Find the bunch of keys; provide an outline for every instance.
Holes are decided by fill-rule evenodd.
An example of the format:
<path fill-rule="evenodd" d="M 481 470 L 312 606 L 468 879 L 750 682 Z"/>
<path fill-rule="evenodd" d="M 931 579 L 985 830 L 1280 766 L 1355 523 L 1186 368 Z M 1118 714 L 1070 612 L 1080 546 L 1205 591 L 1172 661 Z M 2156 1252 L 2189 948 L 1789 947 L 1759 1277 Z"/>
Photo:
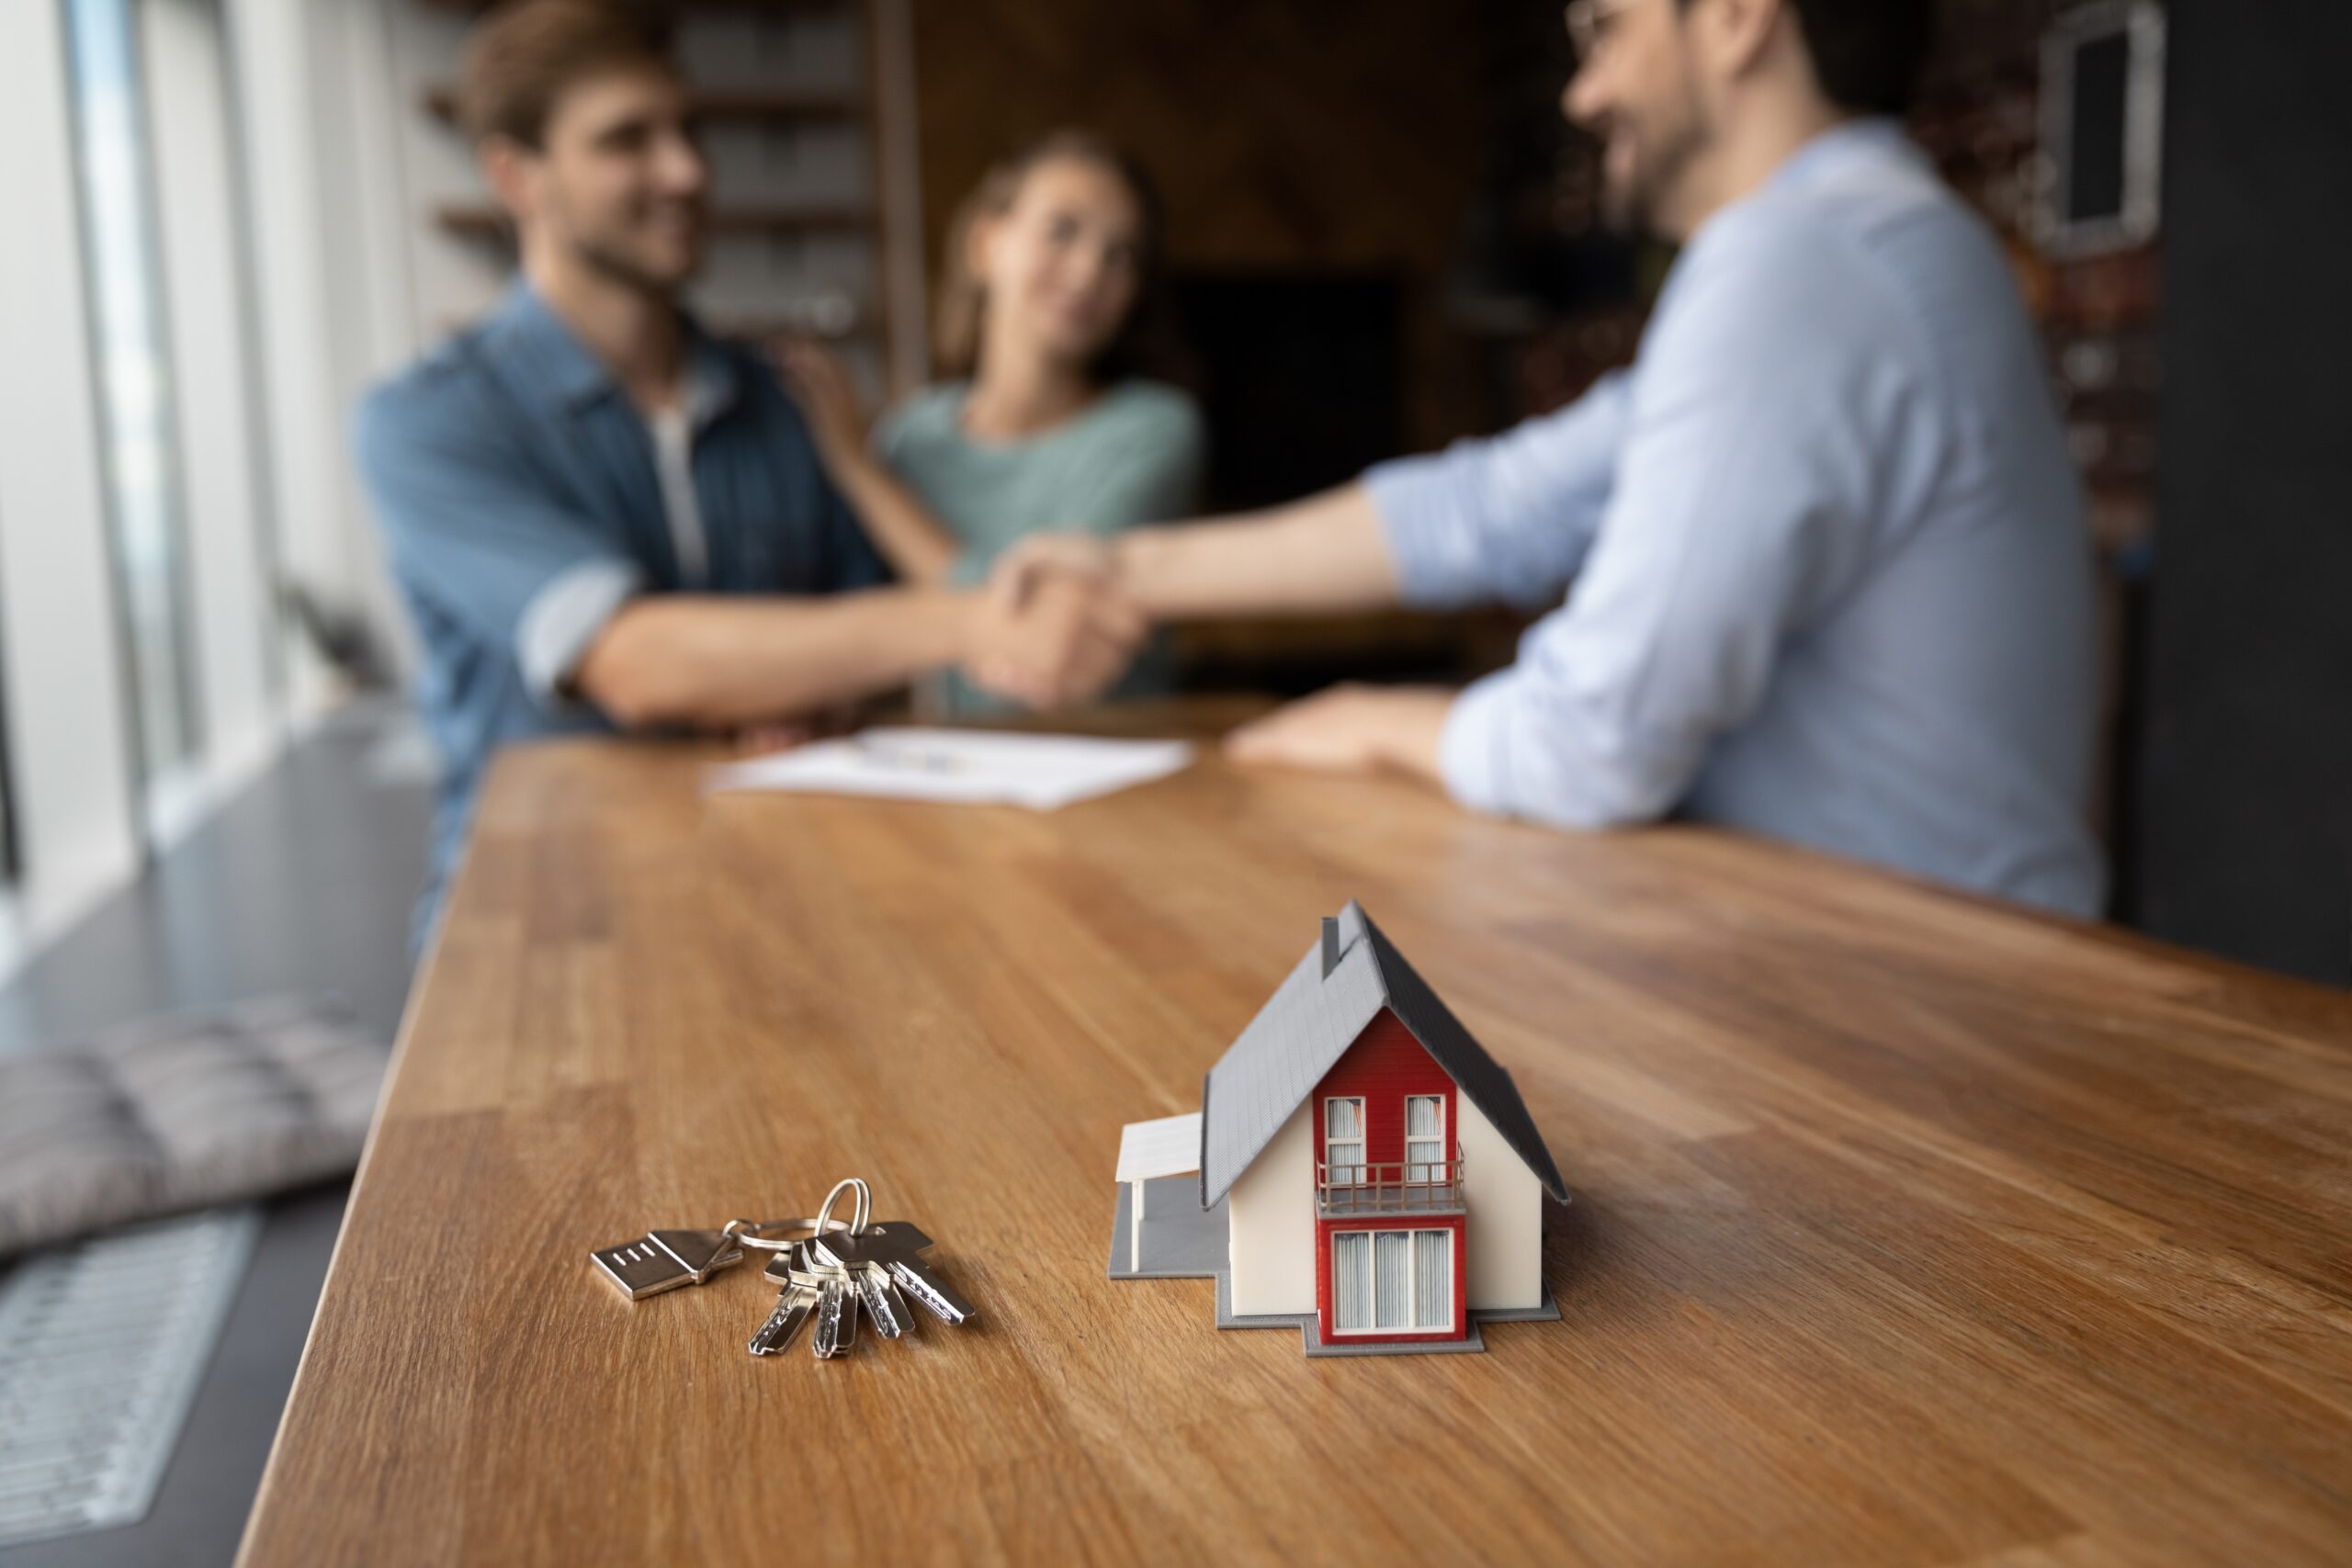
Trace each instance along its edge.
<path fill-rule="evenodd" d="M 718 1230 L 659 1230 L 638 1239 L 591 1252 L 592 1266 L 629 1301 L 702 1282 L 742 1259 L 746 1247 L 775 1253 L 764 1276 L 783 1288 L 776 1306 L 749 1343 L 752 1355 L 767 1356 L 786 1348 L 811 1317 L 818 1323 L 812 1347 L 818 1359 L 836 1358 L 854 1346 L 860 1303 L 884 1338 L 899 1338 L 912 1325 L 905 1296 L 911 1295 L 946 1324 L 960 1325 L 974 1315 L 973 1308 L 918 1255 L 933 1244 L 928 1236 L 908 1222 L 874 1223 L 867 1183 L 854 1177 L 834 1185 L 816 1216 L 756 1223 L 735 1219 Z M 855 1197 L 852 1219 L 833 1220 L 832 1210 L 844 1190 Z M 791 1239 L 775 1239 L 777 1232 L 807 1232 Z"/>
<path fill-rule="evenodd" d="M 853 1178 L 835 1185 L 810 1226 L 811 1235 L 786 1247 L 766 1268 L 765 1278 L 783 1286 L 776 1306 L 749 1343 L 750 1353 L 763 1357 L 786 1348 L 805 1323 L 815 1318 L 812 1349 L 817 1359 L 831 1359 L 847 1352 L 854 1343 L 860 1304 L 885 1339 L 900 1338 L 913 1325 L 905 1297 L 910 1295 L 944 1322 L 959 1326 L 975 1315 L 971 1304 L 918 1255 L 932 1245 L 929 1237 L 907 1222 L 872 1223 L 869 1192 L 865 1181 Z M 854 1192 L 854 1217 L 845 1227 L 831 1220 L 831 1209 L 844 1189 Z"/>

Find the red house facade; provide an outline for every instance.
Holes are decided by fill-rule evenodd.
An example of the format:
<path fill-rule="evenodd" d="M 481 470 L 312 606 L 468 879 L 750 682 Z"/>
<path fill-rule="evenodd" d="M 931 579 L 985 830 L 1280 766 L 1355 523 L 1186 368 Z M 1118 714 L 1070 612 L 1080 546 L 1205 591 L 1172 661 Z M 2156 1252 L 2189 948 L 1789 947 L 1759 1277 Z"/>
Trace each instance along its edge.
<path fill-rule="evenodd" d="M 1455 1082 L 1392 1010 L 1383 1008 L 1313 1091 L 1316 1174 L 1317 1307 L 1320 1335 L 1326 1344 L 1392 1344 L 1463 1338 L 1467 1330 L 1467 1235 Z"/>

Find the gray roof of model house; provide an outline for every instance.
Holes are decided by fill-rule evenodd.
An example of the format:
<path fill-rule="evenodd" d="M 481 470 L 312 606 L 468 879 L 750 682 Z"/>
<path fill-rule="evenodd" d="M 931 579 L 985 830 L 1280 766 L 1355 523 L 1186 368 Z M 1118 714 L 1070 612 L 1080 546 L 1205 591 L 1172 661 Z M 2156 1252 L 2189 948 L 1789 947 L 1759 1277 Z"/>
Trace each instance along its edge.
<path fill-rule="evenodd" d="M 1324 919 L 1321 941 L 1311 949 L 1204 1079 L 1200 1172 L 1203 1207 L 1216 1203 L 1384 1008 L 1392 1011 L 1486 1117 L 1556 1201 L 1569 1201 L 1564 1183 L 1509 1073 L 1485 1051 L 1354 901 L 1351 901 L 1338 917 Z"/>

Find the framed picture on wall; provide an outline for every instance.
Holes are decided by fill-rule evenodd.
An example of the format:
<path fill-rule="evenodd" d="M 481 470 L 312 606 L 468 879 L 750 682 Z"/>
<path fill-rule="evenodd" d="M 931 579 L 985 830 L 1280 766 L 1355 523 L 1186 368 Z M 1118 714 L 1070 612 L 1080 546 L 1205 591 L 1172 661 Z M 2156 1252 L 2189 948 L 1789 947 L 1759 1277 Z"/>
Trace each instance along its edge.
<path fill-rule="evenodd" d="M 2154 0 L 2112 0 L 2067 12 L 2053 24 L 2043 43 L 2041 143 L 2043 198 L 2036 218 L 2039 242 L 2053 254 L 2075 256 L 2134 247 L 2151 239 L 2158 229 L 2161 197 L 2165 15 Z"/>

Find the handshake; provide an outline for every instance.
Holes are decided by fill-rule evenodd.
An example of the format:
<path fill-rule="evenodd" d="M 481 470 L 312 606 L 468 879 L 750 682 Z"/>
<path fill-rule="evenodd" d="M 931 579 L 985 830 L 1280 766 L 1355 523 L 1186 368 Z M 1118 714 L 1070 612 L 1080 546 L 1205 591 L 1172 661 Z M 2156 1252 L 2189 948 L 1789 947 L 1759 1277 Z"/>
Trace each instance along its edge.
<path fill-rule="evenodd" d="M 1124 675 L 1151 628 L 1148 615 L 1118 581 L 1114 550 L 1106 542 L 1091 536 L 1042 535 L 1026 538 L 1001 558 L 972 612 L 976 620 L 961 669 L 967 682 L 992 694 L 1039 710 L 1083 704 L 1098 697 Z"/>

